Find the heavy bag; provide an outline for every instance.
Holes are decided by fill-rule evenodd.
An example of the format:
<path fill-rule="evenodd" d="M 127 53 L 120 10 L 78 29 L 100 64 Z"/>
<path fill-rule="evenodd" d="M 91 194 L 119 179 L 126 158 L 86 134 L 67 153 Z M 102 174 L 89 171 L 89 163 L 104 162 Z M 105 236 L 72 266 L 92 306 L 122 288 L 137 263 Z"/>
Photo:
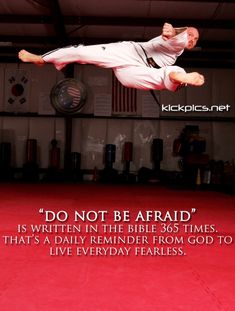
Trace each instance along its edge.
<path fill-rule="evenodd" d="M 159 162 L 163 160 L 163 140 L 161 139 L 153 139 L 152 146 L 152 161 L 155 162 Z"/>
<path fill-rule="evenodd" d="M 123 156 L 123 160 L 129 162 L 131 162 L 133 157 L 133 146 L 132 142 L 125 142 L 124 147 Z"/>
<path fill-rule="evenodd" d="M 115 161 L 116 150 L 116 146 L 113 144 L 107 144 L 105 147 L 105 163 L 114 163 Z"/>
<path fill-rule="evenodd" d="M 37 140 L 35 139 L 27 139 L 26 144 L 26 162 L 32 163 L 36 163 L 37 161 Z"/>

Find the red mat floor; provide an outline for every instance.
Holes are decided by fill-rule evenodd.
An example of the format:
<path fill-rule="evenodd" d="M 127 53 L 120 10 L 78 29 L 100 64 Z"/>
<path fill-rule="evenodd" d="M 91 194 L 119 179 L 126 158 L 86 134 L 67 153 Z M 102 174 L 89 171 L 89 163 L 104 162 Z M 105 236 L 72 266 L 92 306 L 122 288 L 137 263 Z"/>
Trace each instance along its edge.
<path fill-rule="evenodd" d="M 146 311 L 154 310 L 225 311 L 235 310 L 235 250 L 234 243 L 235 197 L 221 193 L 201 191 L 179 191 L 156 186 L 136 186 L 89 184 L 0 184 L 0 255 L 0 310 L 5 311 Z M 68 231 L 68 225 L 81 225 L 82 231 L 74 233 L 49 232 L 33 233 L 31 225 L 50 225 L 65 224 Z M 169 221 L 157 219 L 146 220 L 146 211 L 159 211 L 164 218 L 180 211 L 190 212 L 190 219 L 186 223 L 181 219 Z M 84 244 L 66 244 L 46 244 L 45 237 L 54 242 L 57 235 L 61 239 L 82 236 L 86 238 Z M 126 237 L 139 238 L 139 244 L 101 244 L 104 238 Z M 152 226 L 156 232 L 127 233 L 128 225 L 142 225 Z M 62 218 L 67 213 L 68 217 L 67 221 L 60 221 L 47 222 L 45 211 L 53 211 Z M 114 222 L 113 211 L 125 212 L 131 218 L 124 221 Z M 84 222 L 80 219 L 73 220 L 75 211 L 85 211 L 90 219 Z M 90 227 L 98 228 L 98 232 L 87 233 L 84 229 Z M 152 244 L 153 235 L 158 239 L 160 235 L 163 242 Z M 112 254 L 110 250 L 117 252 L 129 248 L 129 253 Z M 108 230 L 112 229 L 118 231 L 104 233 L 102 225 L 107 225 Z M 50 254 L 50 246 L 55 253 L 56 247 L 60 255 Z M 200 232 L 185 232 L 187 223 L 189 229 Z M 72 255 L 60 254 L 64 251 L 68 252 L 69 246 Z M 95 237 L 96 244 L 91 244 L 90 236 Z M 136 220 L 139 211 L 144 218 Z M 105 211 L 103 220 L 99 211 Z M 77 255 L 77 248 L 80 248 L 81 255 Z M 95 221 L 95 214 L 100 217 Z M 194 238 L 198 245 L 193 245 Z M 172 233 L 171 230 L 180 230 Z M 221 238 L 223 243 L 218 243 Z"/>

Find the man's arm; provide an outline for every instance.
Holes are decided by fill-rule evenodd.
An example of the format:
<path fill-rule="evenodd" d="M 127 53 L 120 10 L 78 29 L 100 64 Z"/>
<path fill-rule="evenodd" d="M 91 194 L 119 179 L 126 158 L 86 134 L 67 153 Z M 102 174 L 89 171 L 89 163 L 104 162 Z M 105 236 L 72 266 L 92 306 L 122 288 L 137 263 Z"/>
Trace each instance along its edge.
<path fill-rule="evenodd" d="M 174 28 L 171 24 L 167 23 L 166 22 L 163 26 L 162 33 L 162 37 L 165 41 L 173 37 L 186 30 L 188 28 L 186 27 L 178 28 Z"/>

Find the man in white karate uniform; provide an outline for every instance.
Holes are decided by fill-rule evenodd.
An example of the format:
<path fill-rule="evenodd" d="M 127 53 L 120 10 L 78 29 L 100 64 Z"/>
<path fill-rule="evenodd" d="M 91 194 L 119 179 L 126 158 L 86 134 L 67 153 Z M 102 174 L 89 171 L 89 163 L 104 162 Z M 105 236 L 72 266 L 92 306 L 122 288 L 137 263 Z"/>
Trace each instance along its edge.
<path fill-rule="evenodd" d="M 59 71 L 69 63 L 91 64 L 105 68 L 112 68 L 117 78 L 124 86 L 134 88 L 148 90 L 159 90 L 166 89 L 172 91 L 176 91 L 180 86 L 185 85 L 201 86 L 204 82 L 204 76 L 196 72 L 186 73 L 183 68 L 176 66 L 172 66 L 185 49 L 192 49 L 196 44 L 199 37 L 198 29 L 192 27 L 174 28 L 171 24 L 165 23 L 163 27 L 161 35 L 147 42 L 139 42 L 126 41 L 115 43 L 103 44 L 87 46 L 82 45 L 70 46 L 54 50 L 42 55 L 36 55 L 24 50 L 19 51 L 19 58 L 24 62 L 31 62 L 37 64 L 53 63 Z"/>

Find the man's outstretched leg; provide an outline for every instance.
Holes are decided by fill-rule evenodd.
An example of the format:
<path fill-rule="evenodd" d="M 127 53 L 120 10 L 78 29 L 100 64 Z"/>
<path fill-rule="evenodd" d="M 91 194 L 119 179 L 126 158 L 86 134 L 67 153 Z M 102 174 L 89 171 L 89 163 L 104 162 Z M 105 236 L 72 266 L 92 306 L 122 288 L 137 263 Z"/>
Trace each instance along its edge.
<path fill-rule="evenodd" d="M 180 67 L 176 66 L 166 66 L 158 69 L 147 67 L 139 66 L 141 67 L 133 66 L 128 67 L 124 68 L 123 67 L 114 69 L 114 73 L 118 79 L 124 86 L 134 88 L 145 90 L 161 90 L 166 89 L 173 92 L 178 90 L 182 86 L 190 85 L 195 86 L 200 86 L 204 84 L 204 76 L 196 72 L 186 73 L 184 69 Z"/>
<path fill-rule="evenodd" d="M 88 64 L 95 65 L 99 67 L 107 68 L 111 68 L 127 66 L 132 65 L 145 65 L 141 60 L 136 52 L 134 47 L 131 43 L 127 42 L 120 42 L 118 43 L 113 43 L 100 45 L 91 45 L 87 46 L 81 45 L 73 45 L 53 50 L 41 55 L 32 54 L 25 50 L 20 51 L 19 58 L 24 62 L 30 62 L 36 64 L 50 63 L 54 65 L 56 69 L 60 70 L 68 64 L 73 63 Z"/>

